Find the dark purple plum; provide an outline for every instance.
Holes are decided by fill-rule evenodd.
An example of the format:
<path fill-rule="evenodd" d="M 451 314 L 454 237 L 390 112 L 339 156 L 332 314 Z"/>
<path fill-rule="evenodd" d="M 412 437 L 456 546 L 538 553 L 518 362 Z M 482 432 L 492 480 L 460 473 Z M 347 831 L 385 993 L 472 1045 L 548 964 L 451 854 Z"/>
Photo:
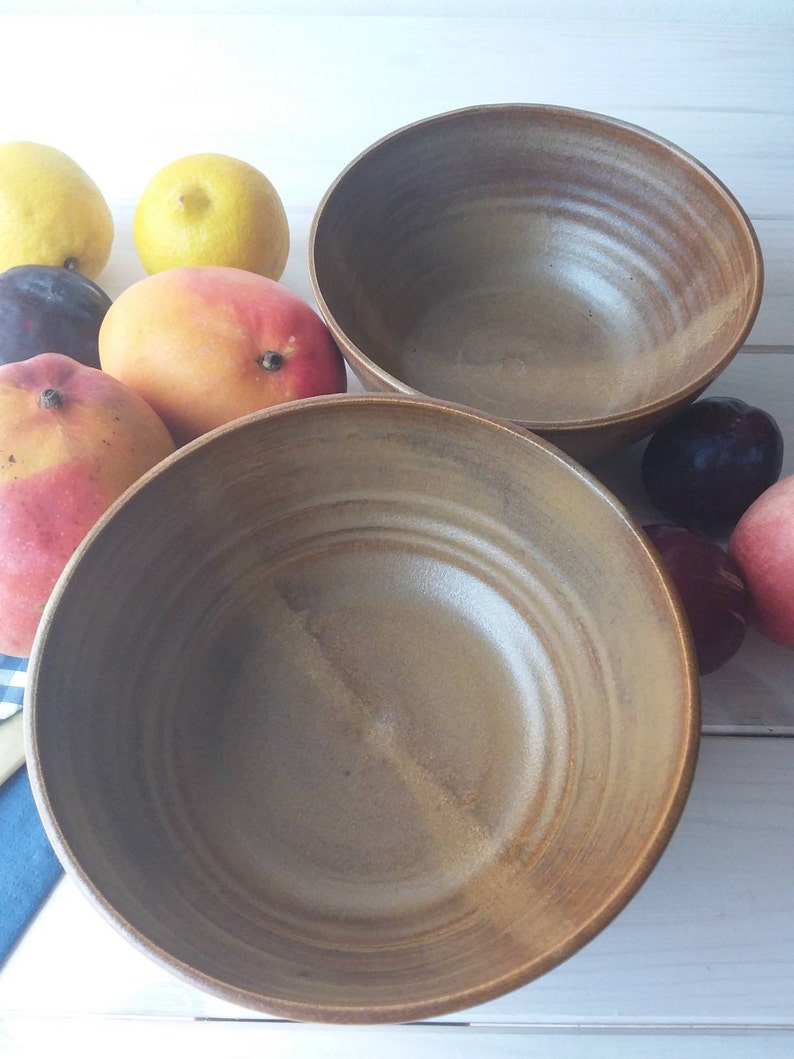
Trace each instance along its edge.
<path fill-rule="evenodd" d="M 707 674 L 718 670 L 735 655 L 744 640 L 750 603 L 748 593 L 736 563 L 717 542 L 698 531 L 668 523 L 654 523 L 642 527 L 657 551 L 679 594 L 691 630 L 700 674 Z"/>
<path fill-rule="evenodd" d="M 782 467 L 784 442 L 778 424 L 768 412 L 735 398 L 714 396 L 698 400 L 659 429 L 650 439 L 642 458 L 642 477 L 650 499 L 663 516 L 681 525 L 715 535 L 730 529 L 755 499 L 779 478 Z"/>
<path fill-rule="evenodd" d="M 25 360 L 44 352 L 61 353 L 91 367 L 99 368 L 98 334 L 101 323 L 111 303 L 110 297 L 94 282 L 77 272 L 63 267 L 35 265 L 20 265 L 0 273 L 0 364 Z"/>

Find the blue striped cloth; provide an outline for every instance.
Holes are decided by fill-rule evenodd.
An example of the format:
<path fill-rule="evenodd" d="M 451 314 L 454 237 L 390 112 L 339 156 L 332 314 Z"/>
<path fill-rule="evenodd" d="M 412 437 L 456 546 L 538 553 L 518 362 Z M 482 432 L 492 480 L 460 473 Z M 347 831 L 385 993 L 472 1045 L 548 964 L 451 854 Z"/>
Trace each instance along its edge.
<path fill-rule="evenodd" d="M 0 964 L 1 966 L 63 873 L 44 830 L 33 798 L 26 767 L 22 766 L 0 786 Z M 22 708 L 28 661 L 0 654 L 0 724 Z"/>

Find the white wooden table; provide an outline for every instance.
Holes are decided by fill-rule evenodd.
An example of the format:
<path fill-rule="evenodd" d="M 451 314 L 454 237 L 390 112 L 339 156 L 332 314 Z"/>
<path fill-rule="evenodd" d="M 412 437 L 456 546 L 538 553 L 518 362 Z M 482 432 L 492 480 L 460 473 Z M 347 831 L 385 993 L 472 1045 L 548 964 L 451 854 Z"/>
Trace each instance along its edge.
<path fill-rule="evenodd" d="M 118 227 L 112 258 L 100 281 L 113 297 L 143 274 L 130 234 L 133 209 L 144 184 L 163 163 L 196 150 L 221 150 L 257 164 L 282 191 L 294 242 L 284 282 L 310 301 L 305 239 L 316 204 L 333 177 L 361 148 L 404 123 L 454 107 L 485 102 L 548 102 L 600 111 L 644 125 L 695 154 L 731 187 L 754 221 L 766 259 L 766 295 L 746 348 L 712 389 L 760 404 L 777 416 L 788 444 L 784 474 L 794 470 L 794 12 L 786 2 L 631 0 L 613 3 L 458 0 L 431 5 L 410 0 L 248 0 L 188 2 L 74 0 L 57 4 L 0 1 L 0 140 L 32 139 L 62 147 L 91 173 L 111 202 Z M 130 946 L 88 905 L 69 878 L 62 881 L 0 973 L 0 1056 L 38 1056 L 73 1047 L 88 1056 L 165 1055 L 178 1048 L 195 1056 L 391 1056 L 737 1057 L 794 1056 L 794 740 L 794 653 L 751 636 L 732 663 L 703 681 L 705 734 L 692 795 L 668 850 L 642 890 L 614 922 L 586 948 L 540 980 L 481 1007 L 416 1027 L 348 1028 L 284 1024 L 228 1005 L 176 979 Z M 597 472 L 640 518 L 652 516 L 638 482 L 639 446 L 603 463 Z"/>

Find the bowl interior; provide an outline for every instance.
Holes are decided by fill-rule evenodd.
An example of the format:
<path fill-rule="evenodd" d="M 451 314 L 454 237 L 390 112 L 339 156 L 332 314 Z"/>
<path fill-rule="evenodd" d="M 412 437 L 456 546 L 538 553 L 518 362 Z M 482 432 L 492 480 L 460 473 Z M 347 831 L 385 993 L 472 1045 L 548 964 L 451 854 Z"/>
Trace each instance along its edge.
<path fill-rule="evenodd" d="M 252 417 L 184 449 L 136 487 L 91 536 L 59 584 L 42 623 L 31 663 L 29 706 L 31 773 L 44 820 L 64 863 L 121 931 L 174 970 L 229 999 L 291 1018 L 333 1021 L 404 1021 L 456 1009 L 497 995 L 549 969 L 605 925 L 646 877 L 672 831 L 688 791 L 698 731 L 698 702 L 690 646 L 666 580 L 631 522 L 591 478 L 535 438 L 465 410 L 421 399 L 368 395 L 315 399 Z"/>
<path fill-rule="evenodd" d="M 676 147 L 643 130 L 612 119 L 565 108 L 517 105 L 473 107 L 420 122 L 385 138 L 352 163 L 329 190 L 315 219 L 309 255 L 317 299 L 352 366 L 369 387 L 411 390 L 460 402 L 540 429 L 621 416 L 706 384 L 738 349 L 755 316 L 760 296 L 760 255 L 755 237 L 741 208 L 720 182 Z"/>

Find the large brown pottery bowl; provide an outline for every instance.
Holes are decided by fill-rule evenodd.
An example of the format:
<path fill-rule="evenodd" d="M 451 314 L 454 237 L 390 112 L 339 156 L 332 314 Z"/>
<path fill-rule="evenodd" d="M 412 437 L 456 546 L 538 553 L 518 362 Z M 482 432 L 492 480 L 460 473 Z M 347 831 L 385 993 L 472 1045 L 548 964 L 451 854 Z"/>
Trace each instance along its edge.
<path fill-rule="evenodd" d="M 332 184 L 317 210 L 310 235 L 309 266 L 316 301 L 354 373 L 367 389 L 422 393 L 470 405 L 535 430 L 586 462 L 646 435 L 698 395 L 723 370 L 742 345 L 758 312 L 764 267 L 757 238 L 741 206 L 717 178 L 688 154 L 648 131 L 609 117 L 560 107 L 516 104 L 473 107 L 423 120 L 385 137 L 357 157 Z"/>
<path fill-rule="evenodd" d="M 26 709 L 31 776 L 40 811 L 59 857 L 89 897 L 130 940 L 190 982 L 232 1001 L 288 1018 L 352 1023 L 415 1020 L 476 1004 L 515 988 L 555 966 L 603 928 L 636 892 L 669 840 L 689 791 L 699 733 L 697 677 L 679 605 L 641 532 L 595 480 L 553 448 L 510 425 L 424 398 L 350 394 L 299 402 L 252 416 L 189 445 L 149 474 L 99 523 L 59 581 L 34 644 Z"/>

